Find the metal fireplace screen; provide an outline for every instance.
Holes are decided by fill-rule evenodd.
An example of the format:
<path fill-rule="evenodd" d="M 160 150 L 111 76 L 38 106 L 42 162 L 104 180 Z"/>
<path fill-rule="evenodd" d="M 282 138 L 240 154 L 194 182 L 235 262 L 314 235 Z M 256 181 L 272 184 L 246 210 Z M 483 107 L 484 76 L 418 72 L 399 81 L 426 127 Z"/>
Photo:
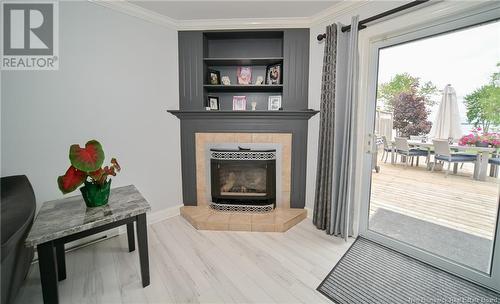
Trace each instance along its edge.
<path fill-rule="evenodd" d="M 244 149 L 234 150 L 223 150 L 211 149 L 211 191 L 213 208 L 231 211 L 258 211 L 258 206 L 265 207 L 265 211 L 271 210 L 275 207 L 276 199 L 276 150 L 248 150 Z"/>

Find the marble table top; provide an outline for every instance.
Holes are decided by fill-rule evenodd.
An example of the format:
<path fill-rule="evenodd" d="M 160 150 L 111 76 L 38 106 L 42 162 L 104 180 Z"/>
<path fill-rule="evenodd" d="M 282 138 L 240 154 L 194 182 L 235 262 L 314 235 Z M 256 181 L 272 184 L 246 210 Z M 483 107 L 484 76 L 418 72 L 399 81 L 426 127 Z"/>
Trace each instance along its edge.
<path fill-rule="evenodd" d="M 150 205 L 144 198 L 134 185 L 130 185 L 111 189 L 109 200 L 107 205 L 101 207 L 87 208 L 81 195 L 74 196 L 43 203 L 24 245 L 30 247 L 76 233 L 141 214 L 150 210 Z"/>

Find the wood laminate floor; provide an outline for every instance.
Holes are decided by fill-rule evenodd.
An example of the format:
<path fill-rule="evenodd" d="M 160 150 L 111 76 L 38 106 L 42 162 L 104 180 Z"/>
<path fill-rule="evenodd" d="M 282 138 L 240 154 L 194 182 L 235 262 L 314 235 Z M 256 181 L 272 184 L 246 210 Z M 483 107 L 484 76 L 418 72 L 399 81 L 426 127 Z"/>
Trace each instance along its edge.
<path fill-rule="evenodd" d="M 309 218 L 284 233 L 213 231 L 197 231 L 179 215 L 148 227 L 151 285 L 143 289 L 141 285 L 137 250 L 128 254 L 126 234 L 67 253 L 67 279 L 59 283 L 60 303 L 332 303 L 315 289 L 352 243 L 327 235 L 313 226 Z M 26 281 L 17 298 L 16 303 L 42 303 L 42 298 L 38 264 L 34 262 Z"/>

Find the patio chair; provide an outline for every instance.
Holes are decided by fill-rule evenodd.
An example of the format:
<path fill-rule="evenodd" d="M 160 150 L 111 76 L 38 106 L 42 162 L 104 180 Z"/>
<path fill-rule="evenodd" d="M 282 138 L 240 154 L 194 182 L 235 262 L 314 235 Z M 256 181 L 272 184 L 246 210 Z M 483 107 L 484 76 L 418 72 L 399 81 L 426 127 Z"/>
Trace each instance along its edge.
<path fill-rule="evenodd" d="M 499 168 L 500 164 L 500 156 L 498 155 L 493 155 L 494 157 L 489 159 L 488 162 L 489 162 L 491 166 L 490 171 L 490 177 L 498 177 Z"/>
<path fill-rule="evenodd" d="M 387 161 L 387 159 L 390 153 L 392 153 L 393 148 L 392 145 L 393 144 L 388 143 L 386 136 L 380 136 L 382 137 L 383 145 L 383 153 L 381 159 L 382 161 L 383 159 L 385 164 Z M 385 161 L 384 159 L 385 156 Z"/>
<path fill-rule="evenodd" d="M 429 154 L 427 150 L 422 150 L 414 148 L 410 149 L 407 138 L 400 137 L 396 137 L 395 140 L 395 151 L 396 153 L 401 155 L 401 159 L 404 155 L 406 157 L 406 161 L 405 163 L 407 167 L 409 162 L 409 161 L 415 157 L 417 157 L 417 167 L 418 165 L 418 161 L 420 156 L 430 157 L 429 156 Z M 396 156 L 396 162 L 397 160 L 397 154 Z"/>
<path fill-rule="evenodd" d="M 469 150 L 467 150 L 459 152 L 462 155 L 476 155 L 476 154 L 475 150 L 471 149 Z M 461 163 L 460 168 L 461 169 L 463 168 L 464 164 L 465 163 Z M 452 151 L 457 152 L 458 150 L 451 149 Z"/>
<path fill-rule="evenodd" d="M 435 151 L 434 163 L 432 164 L 431 171 L 433 171 L 437 160 L 444 162 L 448 162 L 448 167 L 445 173 L 446 177 L 449 173 L 450 168 L 452 163 L 459 163 L 472 162 L 477 163 L 477 155 L 466 154 L 454 153 L 451 152 L 450 147 L 448 140 L 438 140 L 434 139 L 433 144 Z"/>

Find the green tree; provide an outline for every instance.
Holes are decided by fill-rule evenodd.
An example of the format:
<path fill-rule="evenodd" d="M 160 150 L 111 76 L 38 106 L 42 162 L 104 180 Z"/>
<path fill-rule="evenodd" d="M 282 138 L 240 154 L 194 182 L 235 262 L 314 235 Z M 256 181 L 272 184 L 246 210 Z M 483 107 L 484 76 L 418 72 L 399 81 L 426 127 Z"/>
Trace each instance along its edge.
<path fill-rule="evenodd" d="M 420 85 L 420 78 L 412 76 L 406 72 L 401 74 L 396 74 L 389 82 L 380 84 L 377 92 L 379 100 L 384 101 L 385 109 L 393 112 L 395 103 L 397 102 L 398 98 L 401 93 L 414 94 L 419 97 L 422 97 L 425 104 L 432 107 L 436 102 L 432 99 L 434 94 L 438 91 L 435 85 L 430 80 Z"/>
<path fill-rule="evenodd" d="M 484 132 L 488 132 L 491 125 L 500 125 L 500 72 L 497 71 L 491 75 L 490 82 L 469 94 L 464 97 L 467 111 L 466 113 L 468 121 L 476 127 L 480 126 Z M 500 63 L 497 63 L 497 67 L 500 67 Z"/>
<path fill-rule="evenodd" d="M 488 132 L 490 125 L 500 125 L 500 87 L 492 83 L 491 84 L 485 85 L 464 97 L 467 111 L 466 113 L 468 121 L 476 127 L 480 126 L 484 132 Z"/>

